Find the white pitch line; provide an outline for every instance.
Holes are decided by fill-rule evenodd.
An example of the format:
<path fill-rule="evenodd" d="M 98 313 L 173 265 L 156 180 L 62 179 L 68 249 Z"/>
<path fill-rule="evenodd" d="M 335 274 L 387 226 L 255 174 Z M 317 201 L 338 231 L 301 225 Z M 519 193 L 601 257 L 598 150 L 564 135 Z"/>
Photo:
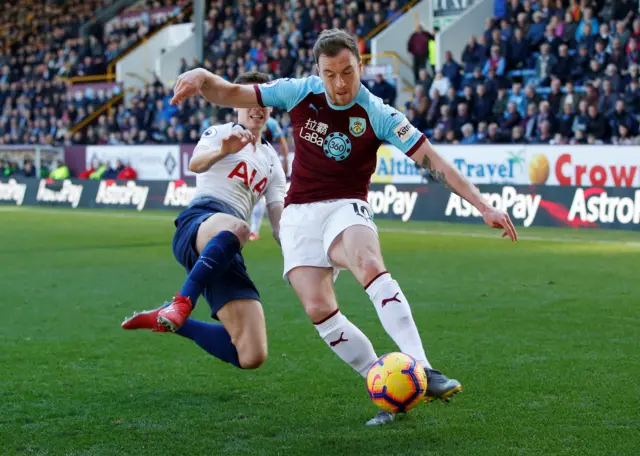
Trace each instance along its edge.
<path fill-rule="evenodd" d="M 177 214 L 172 216 L 167 215 L 147 214 L 138 212 L 129 214 L 125 213 L 119 213 L 103 212 L 99 210 L 70 210 L 66 211 L 54 209 L 50 209 L 35 207 L 30 207 L 0 206 L 0 212 L 31 212 L 40 214 L 55 215 L 73 215 L 99 217 L 173 221 Z M 401 234 L 424 235 L 444 236 L 489 239 L 500 240 L 497 234 L 471 233 L 452 230 L 411 229 L 395 228 L 378 228 L 381 233 Z M 607 245 L 614 245 L 634 247 L 640 247 L 640 241 L 620 241 L 588 239 L 579 239 L 560 236 L 552 236 L 548 237 L 540 236 L 531 236 L 526 235 L 519 235 L 519 240 L 539 242 L 550 242 L 584 244 Z"/>

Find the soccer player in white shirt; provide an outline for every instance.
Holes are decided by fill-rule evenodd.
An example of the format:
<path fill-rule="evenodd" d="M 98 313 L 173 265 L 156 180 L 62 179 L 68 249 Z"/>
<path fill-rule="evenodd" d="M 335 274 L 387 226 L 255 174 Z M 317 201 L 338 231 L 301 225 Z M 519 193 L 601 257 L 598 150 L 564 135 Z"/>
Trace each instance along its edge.
<path fill-rule="evenodd" d="M 248 242 L 250 230 L 247 220 L 255 203 L 264 196 L 274 237 L 279 242 L 280 221 L 285 193 L 285 175 L 278 156 L 273 147 L 261 138 L 260 134 L 272 108 L 253 107 L 238 110 L 238 123 L 211 127 L 204 132 L 195 150 L 189 165 L 190 170 L 196 173 L 196 193 L 188 208 L 177 217 L 173 246 L 174 256 L 187 271 L 188 276 L 181 290 L 169 305 L 135 315 L 121 324 L 124 329 L 150 329 L 157 332 L 173 331 L 193 341 L 213 356 L 241 368 L 252 369 L 259 367 L 267 358 L 267 342 L 264 315 L 258 291 L 247 272 L 241 252 L 243 245 Z M 181 317 L 188 316 L 202 293 L 211 307 L 211 316 L 219 320 L 221 325 Z M 262 73 L 250 72 L 239 75 L 235 84 L 268 83 L 268 76 Z M 172 323 L 177 317 L 183 323 L 179 326 Z"/>

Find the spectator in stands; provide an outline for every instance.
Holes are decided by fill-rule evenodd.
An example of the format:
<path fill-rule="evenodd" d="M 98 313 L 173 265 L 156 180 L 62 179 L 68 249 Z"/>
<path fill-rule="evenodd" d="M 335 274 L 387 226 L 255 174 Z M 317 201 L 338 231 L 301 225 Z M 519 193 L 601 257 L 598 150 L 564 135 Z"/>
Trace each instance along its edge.
<path fill-rule="evenodd" d="M 532 104 L 538 105 L 543 98 L 537 93 L 533 84 L 527 84 L 524 91 L 524 95 L 525 99 L 519 107 L 520 111 Z"/>
<path fill-rule="evenodd" d="M 616 103 L 618 99 L 618 94 L 613 91 L 613 87 L 611 81 L 607 80 L 604 80 L 602 86 L 602 92 L 599 99 L 598 106 L 598 111 L 604 115 L 607 115 L 612 112 L 615 107 Z"/>
<path fill-rule="evenodd" d="M 588 116 L 586 132 L 588 136 L 589 134 L 593 135 L 597 138 L 605 138 L 607 135 L 607 125 L 603 114 L 599 112 L 597 105 L 589 105 L 588 110 Z"/>
<path fill-rule="evenodd" d="M 522 85 L 518 82 L 514 82 L 511 94 L 508 99 L 508 102 L 514 102 L 516 105 L 518 110 L 522 115 L 525 111 L 527 103 L 526 102 L 526 97 L 522 94 L 521 89 Z M 506 103 L 505 108 L 506 110 Z"/>
<path fill-rule="evenodd" d="M 501 119 L 506 111 L 508 102 L 511 101 L 511 97 L 507 95 L 506 88 L 502 87 L 498 90 L 498 94 L 492 109 L 493 117 L 492 121 L 495 119 Z M 518 102 L 515 103 L 518 104 Z"/>
<path fill-rule="evenodd" d="M 437 72 L 434 80 L 431 86 L 429 94 L 430 98 L 434 98 L 434 92 L 437 91 L 440 95 L 442 97 L 446 96 L 448 90 L 451 85 L 449 79 L 445 77 L 441 71 Z"/>
<path fill-rule="evenodd" d="M 462 136 L 462 126 L 466 124 L 471 124 L 473 123 L 471 115 L 469 110 L 469 106 L 463 102 L 457 105 L 457 115 L 454 120 L 453 125 L 453 129 L 458 136 Z"/>
<path fill-rule="evenodd" d="M 573 106 L 570 102 L 562 105 L 563 109 L 562 113 L 558 117 L 558 123 L 557 130 L 563 137 L 568 138 L 572 136 L 572 130 L 574 123 L 575 115 Z"/>
<path fill-rule="evenodd" d="M 462 79 L 461 72 L 462 68 L 453 58 L 451 51 L 445 51 L 445 57 L 441 72 L 450 82 L 453 87 L 459 90 L 461 83 Z"/>
<path fill-rule="evenodd" d="M 499 127 L 497 123 L 494 122 L 489 124 L 487 134 L 485 138 L 485 144 L 501 144 L 505 142 L 504 138 L 499 131 Z"/>
<path fill-rule="evenodd" d="M 617 133 L 612 139 L 613 144 L 618 145 L 633 145 L 638 143 L 632 136 L 631 138 L 630 132 L 626 125 L 622 124 L 618 125 Z"/>
<path fill-rule="evenodd" d="M 414 80 L 418 82 L 419 69 L 426 68 L 429 61 L 429 42 L 434 39 L 434 36 L 430 33 L 426 31 L 422 24 L 418 24 L 415 31 L 411 36 L 408 43 L 408 51 L 413 57 L 413 64 Z"/>
<path fill-rule="evenodd" d="M 508 133 L 512 128 L 521 123 L 522 117 L 515 102 L 509 102 L 507 106 L 507 111 L 505 114 L 503 119 L 501 119 L 501 123 L 500 125 L 503 132 Z"/>
<path fill-rule="evenodd" d="M 378 97 L 382 99 L 384 103 L 393 106 L 395 105 L 396 93 L 395 87 L 385 80 L 383 76 L 379 72 L 376 76 L 374 83 L 370 87 L 371 92 Z M 428 92 L 422 92 L 423 94 Z"/>
<path fill-rule="evenodd" d="M 638 122 L 632 114 L 628 112 L 625 106 L 625 102 L 622 100 L 616 100 L 615 108 L 607 117 L 612 134 L 615 134 L 619 132 L 619 126 L 623 125 L 629 135 L 634 136 L 638 134 Z"/>
<path fill-rule="evenodd" d="M 506 68 L 506 62 L 504 56 L 501 54 L 500 47 L 496 45 L 491 47 L 491 53 L 490 57 L 486 62 L 483 69 L 483 75 L 487 76 L 490 70 L 494 70 L 496 75 L 500 77 L 504 75 Z"/>
<path fill-rule="evenodd" d="M 519 69 L 525 66 L 529 56 L 530 45 L 528 41 L 525 37 L 522 29 L 518 27 L 515 29 L 513 38 L 508 45 L 508 66 L 512 69 Z"/>
<path fill-rule="evenodd" d="M 462 60 L 464 67 L 464 71 L 467 73 L 471 72 L 474 68 L 480 65 L 484 64 L 485 57 L 481 48 L 478 43 L 475 36 L 471 35 L 469 38 L 468 44 L 465 47 L 462 56 Z"/>
<path fill-rule="evenodd" d="M 583 14 L 583 17 L 578 26 L 576 33 L 576 39 L 579 40 L 585 33 L 585 26 L 589 24 L 591 31 L 599 30 L 599 24 L 598 20 L 594 17 L 593 13 L 593 9 L 588 6 L 582 10 Z"/>
<path fill-rule="evenodd" d="M 540 54 L 537 59 L 536 66 L 536 74 L 540 84 L 545 85 L 545 86 L 549 84 L 549 78 L 553 69 L 556 65 L 557 61 L 556 57 L 551 53 L 549 43 L 544 42 L 540 47 Z"/>
<path fill-rule="evenodd" d="M 470 145 L 471 144 L 477 144 L 478 142 L 476 135 L 474 133 L 474 128 L 472 123 L 466 123 L 461 127 L 462 135 L 462 139 L 460 140 L 460 144 Z"/>
<path fill-rule="evenodd" d="M 573 65 L 573 61 L 572 57 L 568 54 L 568 46 L 565 44 L 561 44 L 558 49 L 558 56 L 556 61 L 551 71 L 552 75 L 556 78 L 560 79 L 561 83 L 566 83 L 569 79 L 572 71 L 574 69 Z"/>
<path fill-rule="evenodd" d="M 486 88 L 484 84 L 478 84 L 476 87 L 476 94 L 473 106 L 472 114 L 475 121 L 477 122 L 484 119 L 491 120 L 492 118 L 492 100 L 486 92 Z"/>
<path fill-rule="evenodd" d="M 521 126 L 515 126 L 511 131 L 511 144 L 526 144 L 527 142 L 525 138 L 523 136 L 523 130 Z"/>
<path fill-rule="evenodd" d="M 556 116 L 561 112 L 561 108 L 562 102 L 564 95 L 561 91 L 561 83 L 560 79 L 554 78 L 551 82 L 551 92 L 547 96 L 547 100 L 550 106 L 550 110 L 553 115 Z"/>
<path fill-rule="evenodd" d="M 551 121 L 545 120 L 540 123 L 539 134 L 534 138 L 531 141 L 532 144 L 549 144 L 552 138 L 552 130 Z"/>

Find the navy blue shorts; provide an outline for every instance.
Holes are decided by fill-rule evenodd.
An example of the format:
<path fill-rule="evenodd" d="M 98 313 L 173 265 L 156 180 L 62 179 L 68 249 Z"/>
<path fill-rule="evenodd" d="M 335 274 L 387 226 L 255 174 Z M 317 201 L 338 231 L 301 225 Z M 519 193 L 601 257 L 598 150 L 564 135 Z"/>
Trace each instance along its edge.
<path fill-rule="evenodd" d="M 197 234 L 200 224 L 216 213 L 226 213 L 237 217 L 236 213 L 227 205 L 212 198 L 200 198 L 192 203 L 189 207 L 179 214 L 175 221 L 176 229 L 173 239 L 172 246 L 174 256 L 185 269 L 189 273 L 198 259 L 199 255 L 196 249 Z M 211 316 L 217 319 L 217 312 L 227 303 L 235 300 L 250 299 L 261 301 L 257 288 L 249 276 L 241 253 L 237 253 L 226 271 L 214 282 L 207 285 L 203 293 L 211 309 Z"/>

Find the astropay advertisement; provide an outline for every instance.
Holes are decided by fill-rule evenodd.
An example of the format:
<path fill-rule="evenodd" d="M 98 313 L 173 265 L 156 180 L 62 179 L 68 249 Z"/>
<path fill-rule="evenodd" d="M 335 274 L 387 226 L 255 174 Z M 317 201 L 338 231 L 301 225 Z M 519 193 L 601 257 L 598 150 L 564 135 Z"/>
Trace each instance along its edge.
<path fill-rule="evenodd" d="M 492 184 L 574 186 L 632 187 L 640 187 L 640 147 L 626 146 L 555 146 L 533 145 L 473 145 L 467 146 L 435 145 L 437 152 L 449 161 L 468 179 L 475 185 Z M 417 168 L 412 160 L 392 145 L 383 145 L 378 149 L 376 170 L 372 178 L 372 183 L 415 184 L 426 182 L 421 171 Z"/>
<path fill-rule="evenodd" d="M 533 226 L 549 226 L 579 228 L 606 228 L 632 230 L 640 230 L 640 189 L 624 187 L 583 187 L 512 185 L 491 185 L 478 185 L 479 190 L 492 206 L 507 211 L 516 226 L 528 227 Z M 480 212 L 468 202 L 439 184 L 387 184 L 383 185 L 373 184 L 369 193 L 369 203 L 375 218 L 408 221 L 442 221 L 460 223 L 484 223 Z"/>

